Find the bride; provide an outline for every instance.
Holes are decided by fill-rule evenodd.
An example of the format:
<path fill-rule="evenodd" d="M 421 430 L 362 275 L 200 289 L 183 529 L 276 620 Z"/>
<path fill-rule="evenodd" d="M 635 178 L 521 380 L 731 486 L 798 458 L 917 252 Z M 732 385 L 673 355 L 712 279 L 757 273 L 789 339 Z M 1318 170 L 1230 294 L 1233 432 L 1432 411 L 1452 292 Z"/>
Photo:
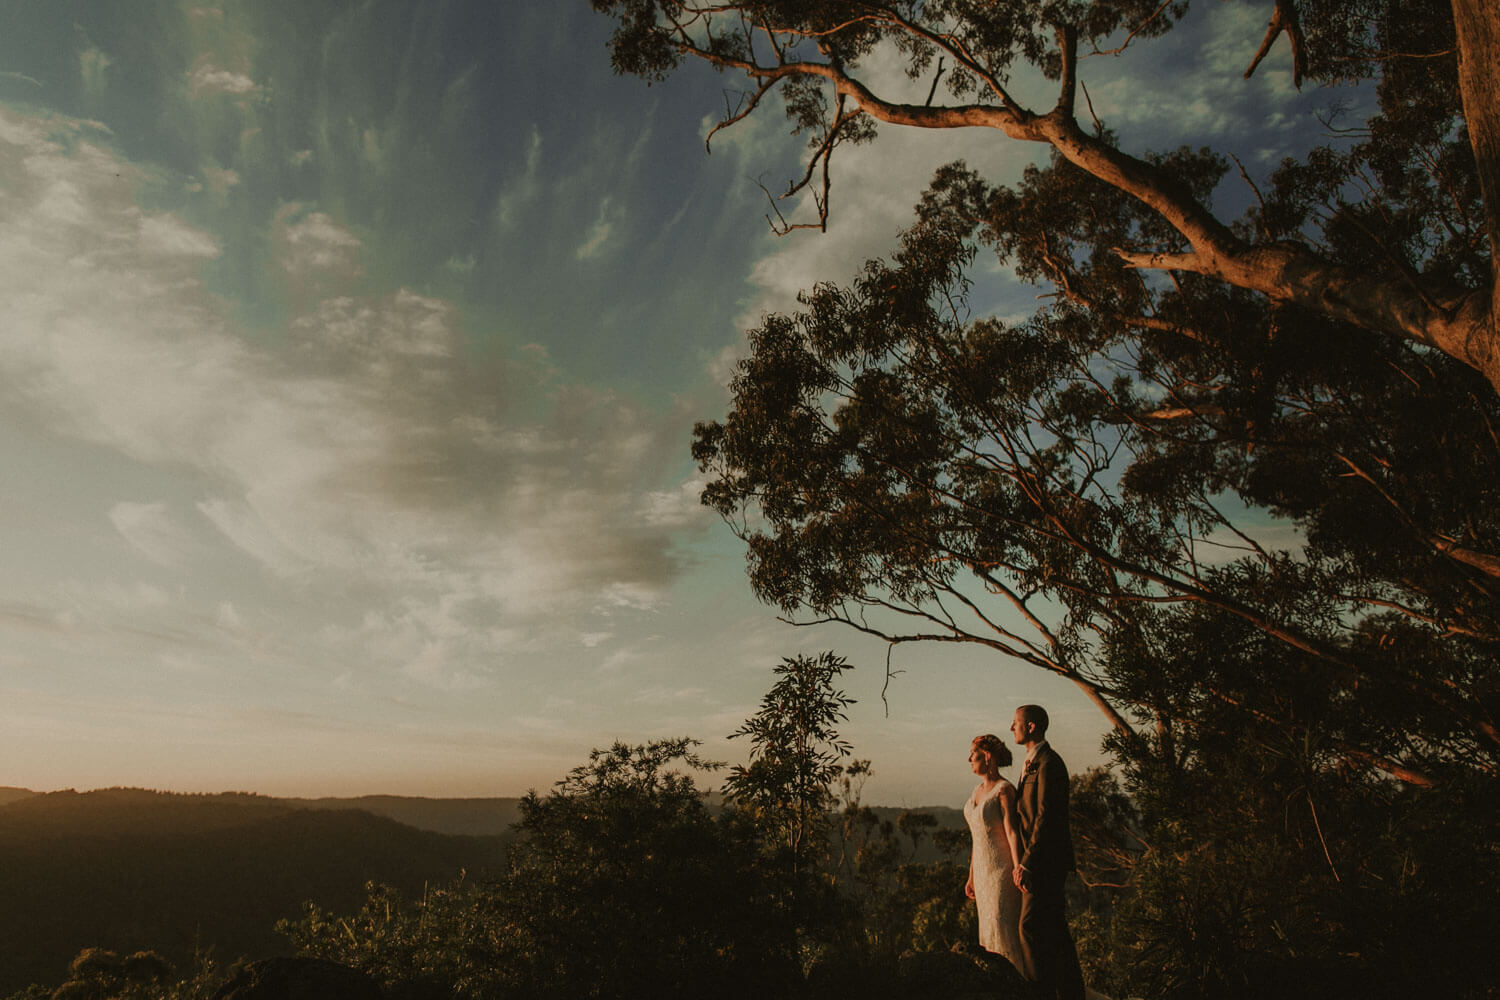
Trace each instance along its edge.
<path fill-rule="evenodd" d="M 1019 931 L 1021 895 L 1012 878 L 1012 871 L 1020 862 L 1020 828 L 1016 808 L 1016 789 L 1010 782 L 999 775 L 999 768 L 1011 765 L 1013 755 L 1003 741 L 993 734 L 984 734 L 972 740 L 969 758 L 971 770 L 982 779 L 964 806 L 964 812 L 973 842 L 966 895 L 977 903 L 980 945 L 988 951 L 1004 956 L 1020 971 L 1024 969 Z"/>

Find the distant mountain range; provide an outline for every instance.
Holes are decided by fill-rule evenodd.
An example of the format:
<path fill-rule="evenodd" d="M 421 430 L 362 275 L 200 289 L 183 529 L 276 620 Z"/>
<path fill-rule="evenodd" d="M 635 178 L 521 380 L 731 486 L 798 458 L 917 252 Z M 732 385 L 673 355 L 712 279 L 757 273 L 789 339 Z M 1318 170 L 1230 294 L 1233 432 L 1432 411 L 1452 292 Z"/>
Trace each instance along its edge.
<path fill-rule="evenodd" d="M 177 799 L 238 805 L 270 805 L 309 810 L 362 810 L 421 830 L 456 835 L 481 836 L 505 835 L 520 819 L 519 798 L 434 798 L 376 795 L 354 797 L 282 798 L 239 792 L 230 792 L 205 795 L 179 795 L 175 793 L 145 792 Z M 23 788 L 0 786 L 0 807 L 40 795 L 76 795 L 105 796 L 142 790 L 109 789 L 86 793 L 67 792 L 39 793 Z"/>
<path fill-rule="evenodd" d="M 447 885 L 462 872 L 477 880 L 502 865 L 509 827 L 518 817 L 518 799 L 433 800 L 379 796 L 350 799 L 284 800 L 249 794 L 183 795 L 133 789 L 40 793 L 14 788 L 0 789 L 0 998 L 33 983 L 53 986 L 65 978 L 66 963 L 81 949 L 97 945 L 124 953 L 153 948 L 185 972 L 195 948 L 212 948 L 220 961 L 285 953 L 287 943 L 273 931 L 277 919 L 298 916 L 306 900 L 340 912 L 352 912 L 363 899 L 363 885 L 372 880 L 389 883 L 413 897 L 430 885 Z"/>
<path fill-rule="evenodd" d="M 417 829 L 454 835 L 482 836 L 505 835 L 521 818 L 518 798 L 474 798 L 440 799 L 413 797 L 372 795 L 353 798 L 283 799 L 273 800 L 293 807 L 314 810 L 357 809 L 388 818 Z"/>

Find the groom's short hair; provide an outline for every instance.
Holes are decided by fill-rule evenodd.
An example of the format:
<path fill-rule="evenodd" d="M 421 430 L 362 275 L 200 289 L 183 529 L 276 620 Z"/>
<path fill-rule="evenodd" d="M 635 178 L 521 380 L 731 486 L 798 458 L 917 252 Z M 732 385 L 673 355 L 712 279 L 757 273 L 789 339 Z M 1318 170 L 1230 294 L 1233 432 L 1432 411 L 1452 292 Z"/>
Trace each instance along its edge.
<path fill-rule="evenodd" d="M 1039 735 L 1044 735 L 1048 729 L 1049 719 L 1045 709 L 1038 705 L 1030 704 L 1020 706 L 1018 710 L 1023 721 L 1034 726 Z"/>

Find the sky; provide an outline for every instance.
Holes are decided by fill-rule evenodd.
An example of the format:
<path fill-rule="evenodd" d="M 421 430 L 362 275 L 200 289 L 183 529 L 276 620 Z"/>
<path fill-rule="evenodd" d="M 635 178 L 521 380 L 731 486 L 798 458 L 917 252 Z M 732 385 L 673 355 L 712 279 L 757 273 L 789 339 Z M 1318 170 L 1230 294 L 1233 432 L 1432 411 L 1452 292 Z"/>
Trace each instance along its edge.
<path fill-rule="evenodd" d="M 981 651 L 898 647 L 887 678 L 885 647 L 838 628 L 794 629 L 749 593 L 742 544 L 696 499 L 703 483 L 688 454 L 693 422 L 721 417 L 746 330 L 817 280 L 848 280 L 864 259 L 889 252 L 933 170 L 960 157 L 996 180 L 1014 180 L 1039 151 L 991 133 L 884 130 L 876 144 L 837 160 L 830 231 L 774 237 L 759 182 L 775 190 L 797 173 L 801 144 L 774 110 L 703 142 L 736 80 L 693 67 L 653 87 L 610 72 L 607 21 L 581 0 L 140 0 L 0 1 L 0 670 L 0 784 L 43 790 L 116 786 L 294 795 L 510 796 L 548 788 L 598 746 L 686 735 L 702 739 L 707 757 L 741 763 L 748 748 L 724 738 L 755 710 L 782 657 L 834 649 L 855 665 L 842 687 L 856 701 L 843 732 L 873 765 L 866 802 L 958 806 L 974 781 L 964 760 L 973 734 L 1005 731 L 1015 705 L 1039 701 L 1053 713 L 1051 740 L 1075 770 L 1098 763 L 1105 719 L 1068 683 Z M 1081 65 L 1093 108 L 1132 151 L 1204 143 L 1235 152 L 1254 174 L 1321 137 L 1314 113 L 1349 95 L 1293 89 L 1284 47 L 1244 81 L 1271 4 L 1207 3 L 1169 39 Z M 975 306 L 1018 318 L 1035 309 L 1037 293 L 982 259 Z"/>

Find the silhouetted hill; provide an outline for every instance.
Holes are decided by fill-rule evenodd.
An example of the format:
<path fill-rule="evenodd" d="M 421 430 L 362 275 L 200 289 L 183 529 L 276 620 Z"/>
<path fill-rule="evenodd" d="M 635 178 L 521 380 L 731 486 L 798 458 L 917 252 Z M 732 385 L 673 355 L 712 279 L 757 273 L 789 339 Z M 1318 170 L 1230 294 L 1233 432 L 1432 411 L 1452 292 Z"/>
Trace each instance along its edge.
<path fill-rule="evenodd" d="M 5 786 L 0 786 L 0 807 L 13 801 L 34 796 L 36 793 L 28 789 Z"/>
<path fill-rule="evenodd" d="M 297 916 L 305 899 L 345 913 L 358 907 L 366 881 L 381 880 L 415 896 L 428 884 L 447 884 L 464 868 L 475 878 L 502 863 L 505 837 L 452 836 L 418 829 L 366 811 L 326 806 L 306 808 L 247 793 L 192 797 L 124 788 L 82 793 L 70 791 L 14 797 L 0 807 L 0 953 L 0 997 L 33 982 L 55 985 L 78 950 L 95 944 L 122 952 L 153 948 L 183 967 L 197 946 L 213 946 L 218 958 L 261 957 L 286 952 L 285 942 L 273 931 L 277 919 Z"/>
<path fill-rule="evenodd" d="M 519 798 L 434 798 L 373 795 L 354 798 L 282 799 L 276 801 L 306 809 L 360 809 L 420 829 L 443 833 L 480 836 L 504 834 L 520 819 Z"/>

